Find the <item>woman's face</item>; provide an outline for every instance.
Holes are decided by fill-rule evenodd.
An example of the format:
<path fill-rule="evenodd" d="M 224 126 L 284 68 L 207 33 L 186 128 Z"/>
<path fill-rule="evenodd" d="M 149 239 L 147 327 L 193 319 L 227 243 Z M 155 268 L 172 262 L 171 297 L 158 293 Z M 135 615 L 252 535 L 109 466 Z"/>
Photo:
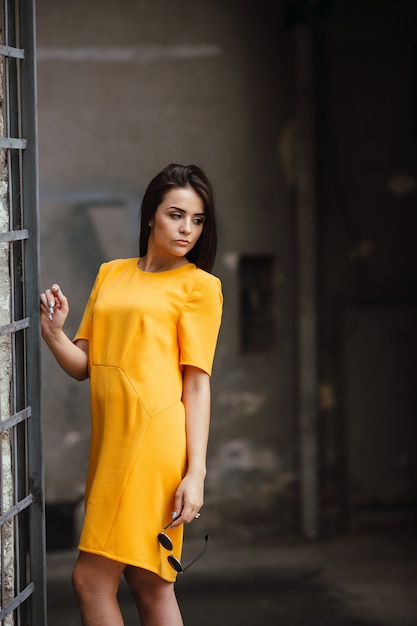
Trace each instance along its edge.
<path fill-rule="evenodd" d="M 166 193 L 153 218 L 150 223 L 151 227 L 148 243 L 148 250 L 155 254 L 164 256 L 183 257 L 189 253 L 196 243 L 202 233 L 205 217 L 204 204 L 199 195 L 190 187 L 172 189 Z"/>

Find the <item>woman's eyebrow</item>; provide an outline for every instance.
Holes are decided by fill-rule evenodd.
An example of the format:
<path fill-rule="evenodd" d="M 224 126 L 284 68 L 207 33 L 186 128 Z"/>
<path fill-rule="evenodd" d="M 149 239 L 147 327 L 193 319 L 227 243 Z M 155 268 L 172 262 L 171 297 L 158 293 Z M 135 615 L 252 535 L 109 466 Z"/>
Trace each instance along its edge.
<path fill-rule="evenodd" d="M 170 206 L 169 205 L 168 209 L 174 209 L 182 213 L 187 213 L 187 210 L 185 210 L 181 208 L 177 207 L 174 205 Z M 193 215 L 200 216 L 205 216 L 205 213 L 203 212 L 201 213 L 196 213 Z"/>

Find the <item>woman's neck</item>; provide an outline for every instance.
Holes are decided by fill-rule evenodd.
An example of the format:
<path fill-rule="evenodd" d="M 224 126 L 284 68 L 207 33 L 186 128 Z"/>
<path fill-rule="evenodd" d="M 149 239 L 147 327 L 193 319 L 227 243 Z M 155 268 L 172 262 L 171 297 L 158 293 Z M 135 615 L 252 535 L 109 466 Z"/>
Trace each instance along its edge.
<path fill-rule="evenodd" d="M 185 265 L 189 263 L 188 259 L 184 257 L 164 259 L 160 258 L 153 258 L 149 253 L 144 256 L 140 258 L 138 263 L 138 267 L 141 271 L 153 273 L 158 273 L 171 270 L 176 269 Z"/>

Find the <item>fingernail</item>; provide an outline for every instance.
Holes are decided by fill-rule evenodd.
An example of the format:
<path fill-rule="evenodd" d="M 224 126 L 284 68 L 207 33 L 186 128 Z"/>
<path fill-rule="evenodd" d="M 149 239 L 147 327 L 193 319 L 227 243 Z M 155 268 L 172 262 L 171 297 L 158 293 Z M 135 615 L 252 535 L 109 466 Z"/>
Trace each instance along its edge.
<path fill-rule="evenodd" d="M 58 293 L 59 295 L 63 295 L 63 293 L 61 289 L 59 289 Z"/>
<path fill-rule="evenodd" d="M 175 512 L 172 512 L 172 518 L 175 519 L 176 519 L 178 515 L 177 512 L 173 511 Z"/>
<path fill-rule="evenodd" d="M 49 320 L 52 321 L 53 319 L 52 315 L 50 313 L 49 318 Z"/>
<path fill-rule="evenodd" d="M 53 314 L 54 310 L 53 306 L 50 306 L 49 309 L 50 314 Z"/>
<path fill-rule="evenodd" d="M 52 301 L 49 301 L 49 307 L 52 308 L 54 307 L 54 301 L 50 300 Z"/>

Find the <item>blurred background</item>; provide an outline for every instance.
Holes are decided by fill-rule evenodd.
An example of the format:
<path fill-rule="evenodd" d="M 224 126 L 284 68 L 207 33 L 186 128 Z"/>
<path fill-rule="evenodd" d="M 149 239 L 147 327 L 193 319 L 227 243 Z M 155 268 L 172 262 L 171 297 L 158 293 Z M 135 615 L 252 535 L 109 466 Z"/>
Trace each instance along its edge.
<path fill-rule="evenodd" d="M 134 0 L 58 3 L 51 0 L 37 0 L 42 286 L 58 281 L 72 304 L 68 332 L 75 333 L 99 264 L 111 258 L 137 256 L 138 214 L 141 198 L 149 180 L 169 162 L 196 163 L 205 169 L 216 190 L 220 243 L 214 273 L 222 279 L 226 306 L 213 375 L 213 414 L 204 518 L 212 529 L 249 537 L 275 532 L 331 533 L 356 527 L 367 519 L 414 518 L 417 511 L 416 398 L 416 214 L 417 208 L 416 3 L 403 0 L 311 0 L 242 2 Z M 53 544 L 55 518 L 74 517 L 83 494 L 89 442 L 88 384 L 80 384 L 63 375 L 45 350 L 43 362 L 47 502 L 49 507 L 49 539 Z M 313 491 L 306 494 L 302 484 L 305 468 Z"/>
<path fill-rule="evenodd" d="M 416 395 L 417 218 L 417 3 L 412 0 L 176 0 L 97 0 L 64 2 L 37 0 L 39 149 L 40 170 L 42 287 L 58 281 L 71 304 L 68 334 L 75 333 L 99 265 L 110 258 L 137 256 L 138 214 L 142 194 L 151 178 L 169 162 L 196 163 L 206 171 L 216 191 L 220 242 L 214 273 L 222 280 L 225 306 L 212 383 L 213 407 L 204 516 L 188 532 L 191 539 L 208 530 L 215 536 L 252 545 L 294 537 L 322 540 L 382 527 L 397 534 L 414 527 L 417 514 Z M 89 447 L 88 385 L 69 380 L 45 349 L 43 362 L 48 550 L 73 549 L 77 544 Z"/>

